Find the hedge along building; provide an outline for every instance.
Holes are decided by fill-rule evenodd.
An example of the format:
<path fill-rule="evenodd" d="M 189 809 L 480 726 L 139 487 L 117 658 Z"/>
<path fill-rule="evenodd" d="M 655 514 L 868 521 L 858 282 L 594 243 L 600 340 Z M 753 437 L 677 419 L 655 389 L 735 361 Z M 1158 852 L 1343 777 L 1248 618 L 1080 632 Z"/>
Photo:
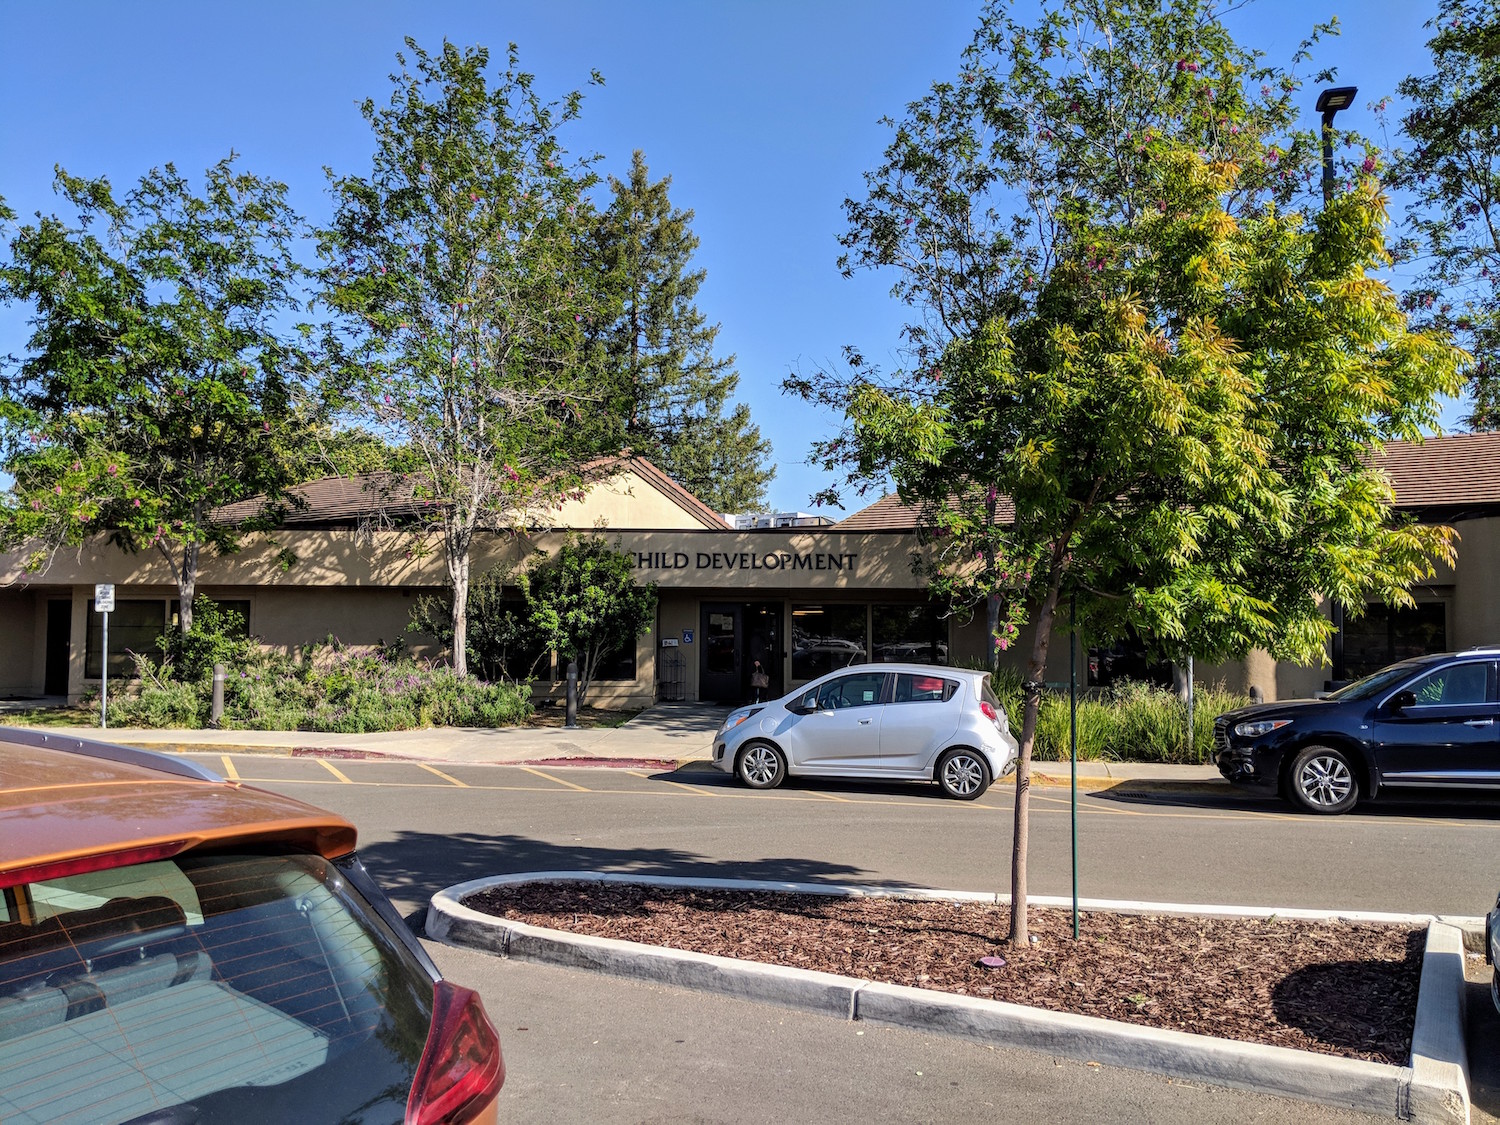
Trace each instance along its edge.
<path fill-rule="evenodd" d="M 658 585 L 656 625 L 603 668 L 590 702 L 610 706 L 642 706 L 658 698 L 730 702 L 753 697 L 756 661 L 768 679 L 767 698 L 850 662 L 891 660 L 974 663 L 983 659 L 987 646 L 982 618 L 946 614 L 927 599 L 925 581 L 912 566 L 918 547 L 916 512 L 890 496 L 830 527 L 736 529 L 645 460 L 628 457 L 609 464 L 582 495 L 535 524 L 524 536 L 487 532 L 474 540 L 473 574 L 515 563 L 534 547 L 554 552 L 571 532 L 601 534 L 632 557 L 641 580 Z M 442 656 L 437 643 L 406 631 L 415 597 L 445 591 L 445 568 L 438 536 L 399 528 L 420 502 L 377 492 L 371 479 L 332 478 L 302 486 L 305 507 L 291 511 L 275 534 L 251 534 L 237 555 L 204 558 L 198 590 L 241 612 L 263 645 L 289 651 L 333 636 L 348 644 L 377 645 L 405 639 L 419 656 Z M 1376 605 L 1350 615 L 1325 667 L 1309 668 L 1277 663 L 1262 652 L 1228 665 L 1198 669 L 1198 678 L 1243 691 L 1258 686 L 1269 700 L 1307 695 L 1330 679 L 1361 674 L 1405 656 L 1500 642 L 1500 599 L 1492 596 L 1500 569 L 1500 434 L 1476 434 L 1391 446 L 1383 460 L 1401 507 L 1421 519 L 1452 524 L 1461 534 L 1460 563 L 1413 591 L 1416 607 L 1392 611 Z M 116 584 L 116 607 L 110 622 L 110 676 L 129 674 L 127 650 L 155 653 L 155 638 L 174 623 L 176 591 L 164 561 L 151 554 L 126 554 L 99 537 L 77 551 L 60 552 L 39 575 L 24 572 L 21 553 L 0 557 L 0 696 L 83 695 L 100 681 L 102 628 L 91 602 L 95 583 Z M 556 695 L 566 656 L 543 656 L 537 691 Z M 1046 679 L 1059 684 L 1068 677 L 1067 645 L 1054 645 Z M 1003 659 L 1020 669 L 1030 645 L 1025 634 Z M 1109 654 L 1095 654 L 1093 680 L 1106 678 Z"/>

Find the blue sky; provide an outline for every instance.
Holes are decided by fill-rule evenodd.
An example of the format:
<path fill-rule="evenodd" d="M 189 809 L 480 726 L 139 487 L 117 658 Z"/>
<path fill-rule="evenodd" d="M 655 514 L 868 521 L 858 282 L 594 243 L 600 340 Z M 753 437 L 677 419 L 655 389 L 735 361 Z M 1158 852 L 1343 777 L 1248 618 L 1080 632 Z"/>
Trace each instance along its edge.
<path fill-rule="evenodd" d="M 643 149 L 654 177 L 671 175 L 673 203 L 693 210 L 706 280 L 699 307 L 721 325 L 720 352 L 737 354 L 741 396 L 773 446 L 779 473 L 769 495 L 777 508 L 803 508 L 826 480 L 805 463 L 808 445 L 835 423 L 779 391 L 788 371 L 838 363 L 841 346 L 854 343 L 870 360 L 894 367 L 902 309 L 888 297 L 889 277 L 840 278 L 836 266 L 844 197 L 860 193 L 862 172 L 876 164 L 888 136 L 876 119 L 899 111 L 936 79 L 951 75 L 976 20 L 977 4 L 934 0 L 704 0 L 698 1 L 492 0 L 488 3 L 277 0 L 233 3 L 94 0 L 0 0 L 0 192 L 23 217 L 53 209 L 52 166 L 125 185 L 167 160 L 194 176 L 234 148 L 246 169 L 288 182 L 296 208 L 316 222 L 330 211 L 322 169 L 367 171 L 372 142 L 357 105 L 366 96 L 382 101 L 404 35 L 434 49 L 443 40 L 488 46 L 498 58 L 512 40 L 543 90 L 558 95 L 585 84 L 591 69 L 601 70 L 607 84 L 590 92 L 569 147 L 603 154 L 602 171 L 625 174 L 633 148 Z M 1344 33 L 1321 46 L 1314 60 L 1360 88 L 1359 106 L 1339 122 L 1374 133 L 1365 102 L 1391 93 L 1403 75 L 1428 69 L 1423 24 L 1436 0 L 1259 0 L 1230 19 L 1240 40 L 1283 62 L 1314 23 L 1337 13 Z M 22 314 L 0 309 L 0 354 L 19 351 L 27 333 Z"/>

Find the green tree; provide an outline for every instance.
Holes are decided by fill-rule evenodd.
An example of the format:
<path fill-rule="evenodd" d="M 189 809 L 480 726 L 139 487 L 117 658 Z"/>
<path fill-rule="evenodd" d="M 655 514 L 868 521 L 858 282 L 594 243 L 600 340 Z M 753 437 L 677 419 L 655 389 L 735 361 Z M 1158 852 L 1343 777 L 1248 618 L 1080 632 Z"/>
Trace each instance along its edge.
<path fill-rule="evenodd" d="M 526 590 L 531 626 L 548 649 L 558 652 L 560 660 L 576 659 L 579 666 L 579 700 L 584 700 L 601 662 L 649 632 L 655 616 L 657 597 L 655 585 L 637 585 L 631 557 L 596 536 L 571 538 L 552 558 L 537 562 L 530 570 Z"/>
<path fill-rule="evenodd" d="M 707 271 L 691 268 L 691 258 L 700 241 L 690 228 L 694 213 L 674 208 L 669 200 L 670 176 L 652 183 L 642 152 L 634 152 L 629 180 L 609 179 L 615 199 L 601 217 L 597 233 L 600 264 L 616 286 L 621 312 L 601 333 L 612 379 L 617 381 L 625 444 L 647 457 L 705 502 L 723 512 L 760 508 L 775 468 L 768 464 L 770 443 L 762 439 L 745 404 L 729 405 L 738 383 L 733 356 L 717 359 L 712 352 L 720 326 L 707 324 L 695 301 Z"/>
<path fill-rule="evenodd" d="M 1077 595 L 1081 630 L 1102 640 L 1133 627 L 1168 654 L 1225 658 L 1262 646 L 1281 658 L 1320 661 L 1331 629 L 1320 600 L 1410 602 L 1407 587 L 1452 554 L 1450 529 L 1416 526 L 1393 515 L 1390 485 L 1371 463 L 1383 440 L 1418 437 L 1437 420 L 1436 396 L 1460 386 L 1459 353 L 1442 337 L 1410 331 L 1393 292 L 1372 273 L 1385 267 L 1383 196 L 1367 174 L 1320 211 L 1315 138 L 1291 131 L 1298 79 L 1236 46 L 1207 0 L 1057 0 L 1029 27 L 1015 22 L 1002 2 L 988 7 L 957 83 L 941 83 L 909 109 L 864 202 L 849 204 L 848 267 L 896 267 L 896 294 L 913 306 L 911 369 L 884 375 L 865 366 L 789 381 L 790 390 L 847 410 L 846 429 L 819 448 L 825 463 L 859 485 L 888 478 L 929 516 L 928 552 L 939 592 L 988 615 L 992 649 L 1009 645 L 1024 622 L 1031 626 L 1017 777 L 1010 941 L 1025 944 L 1030 764 L 1047 655 L 1061 606 Z"/>
<path fill-rule="evenodd" d="M 16 231 L 0 269 L 0 300 L 27 303 L 33 312 L 26 355 L 9 363 L 3 371 L 0 456 L 14 483 L 0 504 L 0 535 L 6 543 L 30 547 L 29 565 L 42 569 L 57 548 L 105 532 L 128 551 L 155 549 L 166 562 L 178 587 L 183 635 L 192 629 L 195 590 L 202 548 L 231 553 L 257 519 L 235 526 L 214 515 L 224 505 L 260 496 L 274 506 L 290 482 L 276 442 L 310 376 L 306 355 L 277 325 L 297 309 L 302 274 L 293 254 L 300 221 L 286 204 L 284 185 L 235 169 L 233 155 L 208 170 L 202 196 L 170 164 L 150 172 L 120 201 L 106 179 L 85 180 L 57 170 L 56 189 L 72 208 L 73 217 L 43 216 Z"/>
<path fill-rule="evenodd" d="M 537 666 L 550 649 L 532 621 L 530 609 L 525 599 L 529 581 L 527 573 L 508 566 L 491 569 L 472 579 L 466 609 L 468 617 L 466 635 L 468 667 L 482 679 L 495 683 L 503 680 L 528 681 L 535 677 Z M 447 646 L 453 643 L 451 600 L 441 595 L 421 595 L 413 605 L 408 631 L 428 634 Z"/>
<path fill-rule="evenodd" d="M 362 105 L 377 142 L 369 177 L 330 175 L 337 209 L 332 224 L 320 233 L 324 298 L 341 317 L 331 348 L 353 377 L 340 404 L 351 416 L 407 447 L 419 464 L 420 490 L 442 535 L 452 597 L 453 663 L 460 675 L 467 671 L 466 613 L 473 534 L 524 525 L 581 484 L 580 466 L 599 453 L 614 452 L 586 334 L 615 315 L 587 266 L 588 191 L 596 181 L 586 161 L 572 161 L 557 139 L 557 130 L 578 117 L 583 96 L 577 90 L 556 104 L 541 99 L 511 46 L 506 68 L 490 85 L 488 51 L 445 44 L 431 56 L 408 38 L 388 106 Z"/>
<path fill-rule="evenodd" d="M 1390 175 L 1393 186 L 1412 193 L 1406 214 L 1411 240 L 1401 249 L 1423 263 L 1421 274 L 1402 296 L 1407 309 L 1418 323 L 1452 333 L 1473 356 L 1468 367 L 1470 402 L 1467 424 L 1476 429 L 1500 429 L 1500 222 L 1500 7 L 1492 0 L 1440 0 L 1436 16 L 1425 25 L 1436 31 L 1427 45 L 1432 54 L 1434 73 L 1405 78 L 1398 90 L 1413 106 L 1401 121 L 1411 148 L 1398 154 Z"/>

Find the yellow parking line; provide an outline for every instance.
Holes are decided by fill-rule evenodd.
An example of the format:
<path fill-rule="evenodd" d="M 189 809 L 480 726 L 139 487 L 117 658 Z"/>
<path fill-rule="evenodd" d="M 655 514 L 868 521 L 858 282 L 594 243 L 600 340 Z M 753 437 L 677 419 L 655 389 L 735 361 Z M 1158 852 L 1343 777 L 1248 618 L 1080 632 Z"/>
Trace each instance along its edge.
<path fill-rule="evenodd" d="M 587 788 L 553 776 L 531 767 L 525 766 L 520 766 L 519 768 L 534 775 L 567 787 L 580 792 L 593 792 Z"/>
<path fill-rule="evenodd" d="M 441 778 L 455 786 L 465 788 L 469 788 L 468 784 L 432 766 L 425 763 L 416 763 L 423 769 Z"/>
<path fill-rule="evenodd" d="M 221 760 L 223 764 L 226 778 L 233 781 L 237 781 L 241 780 L 232 760 L 228 755 L 222 755 Z"/>
<path fill-rule="evenodd" d="M 353 784 L 348 776 L 347 776 L 326 759 L 322 758 L 317 758 L 316 760 L 340 781 L 346 784 Z"/>

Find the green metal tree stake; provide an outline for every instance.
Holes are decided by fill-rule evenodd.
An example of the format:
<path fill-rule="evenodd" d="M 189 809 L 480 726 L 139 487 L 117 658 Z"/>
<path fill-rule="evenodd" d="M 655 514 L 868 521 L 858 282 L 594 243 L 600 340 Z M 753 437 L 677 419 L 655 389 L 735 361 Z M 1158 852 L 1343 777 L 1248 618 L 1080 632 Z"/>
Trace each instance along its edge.
<path fill-rule="evenodd" d="M 1071 843 L 1072 857 L 1072 913 L 1073 935 L 1076 941 L 1080 934 L 1078 900 L 1077 763 L 1077 661 L 1076 587 L 1071 594 L 1070 617 L 1070 758 L 1071 762 L 1070 793 Z"/>

